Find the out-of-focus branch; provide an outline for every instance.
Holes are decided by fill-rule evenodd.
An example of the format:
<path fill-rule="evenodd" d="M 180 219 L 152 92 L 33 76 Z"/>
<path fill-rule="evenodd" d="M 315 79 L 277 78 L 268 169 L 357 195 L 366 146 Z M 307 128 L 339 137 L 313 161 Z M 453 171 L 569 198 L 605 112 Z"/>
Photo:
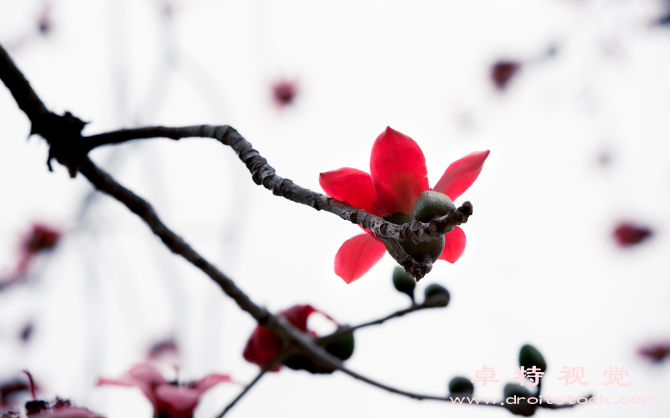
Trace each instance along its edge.
<path fill-rule="evenodd" d="M 285 351 L 281 351 L 271 360 L 264 366 L 262 368 L 255 378 L 247 385 L 245 387 L 239 395 L 228 404 L 225 408 L 216 418 L 222 418 L 259 380 L 271 369 L 276 365 L 281 363 L 288 358 L 291 354 L 290 349 Z"/>
<path fill-rule="evenodd" d="M 452 404 L 479 406 L 486 406 L 504 408 L 516 413 L 521 409 L 525 412 L 523 416 L 529 416 L 533 415 L 536 408 L 557 409 L 570 408 L 580 404 L 575 403 L 573 404 L 547 404 L 546 402 L 541 404 L 529 404 L 527 400 L 521 401 L 517 404 L 506 404 L 505 399 L 500 403 L 471 403 L 462 398 L 474 399 L 473 395 L 467 396 L 457 396 L 463 400 L 463 402 L 455 401 L 456 396 L 449 396 L 441 397 L 405 391 L 378 382 L 349 370 L 342 366 L 337 368 L 348 375 L 371 385 L 395 394 L 418 400 L 430 400 L 448 402 Z M 590 394 L 583 397 L 587 399 L 593 398 Z"/>
<path fill-rule="evenodd" d="M 413 312 L 431 308 L 446 307 L 445 298 L 438 296 L 439 297 L 430 298 L 421 304 L 414 304 L 408 308 L 398 311 L 379 319 L 354 326 L 343 326 L 331 334 L 317 338 L 316 341 L 319 345 L 324 346 L 356 330 L 367 327 L 382 324 L 391 319 L 400 317 Z"/>
<path fill-rule="evenodd" d="M 27 80 L 16 66 L 13 61 L 4 48 L 0 44 L 0 77 L 13 96 L 19 107 L 32 121 L 42 115 L 51 114 L 32 88 Z"/>

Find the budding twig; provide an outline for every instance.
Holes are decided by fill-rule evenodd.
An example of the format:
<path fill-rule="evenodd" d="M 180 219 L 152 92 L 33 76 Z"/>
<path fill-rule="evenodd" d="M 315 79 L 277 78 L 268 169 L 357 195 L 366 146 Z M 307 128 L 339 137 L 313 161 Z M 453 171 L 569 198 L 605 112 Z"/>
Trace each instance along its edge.
<path fill-rule="evenodd" d="M 408 308 L 398 311 L 379 319 L 354 326 L 343 326 L 331 334 L 315 339 L 318 345 L 325 346 L 332 342 L 337 340 L 343 336 L 349 334 L 354 331 L 363 328 L 375 325 L 379 325 L 391 319 L 400 317 L 413 312 L 431 308 L 444 307 L 445 305 L 442 298 L 430 298 L 423 303 L 417 305 L 415 304 Z"/>

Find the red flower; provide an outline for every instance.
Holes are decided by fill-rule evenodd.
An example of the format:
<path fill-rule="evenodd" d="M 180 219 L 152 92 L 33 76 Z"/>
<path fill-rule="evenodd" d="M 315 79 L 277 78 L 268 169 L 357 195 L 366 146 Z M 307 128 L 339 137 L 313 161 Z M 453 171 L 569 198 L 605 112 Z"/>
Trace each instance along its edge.
<path fill-rule="evenodd" d="M 498 89 L 502 91 L 506 89 L 509 83 L 515 75 L 519 72 L 521 68 L 521 63 L 514 61 L 498 61 L 491 67 L 490 74 L 491 79 L 494 84 Z"/>
<path fill-rule="evenodd" d="M 8 277 L 0 277 L 0 291 L 8 287 L 21 281 L 25 276 L 28 270 L 29 265 L 34 256 L 38 253 L 54 248 L 61 236 L 61 232 L 43 224 L 36 223 L 32 225 L 32 230 L 23 237 L 19 246 L 19 259 L 14 271 Z"/>
<path fill-rule="evenodd" d="M 411 214 L 414 202 L 421 193 L 429 189 L 424 155 L 417 143 L 409 137 L 388 127 L 378 138 L 373 145 L 370 162 L 370 174 L 353 168 L 345 168 L 320 174 L 320 185 L 329 196 L 378 216 L 398 212 Z M 351 283 L 361 277 L 380 260 L 386 251 L 383 241 L 369 231 L 346 241 L 340 248 L 335 258 L 335 273 L 347 283 Z M 481 171 L 490 151 L 478 151 L 469 154 L 450 165 L 432 190 L 443 193 L 455 200 L 472 185 Z M 445 247 L 440 258 L 452 263 L 458 260 L 464 251 L 466 242 L 465 233 L 457 226 L 445 236 Z"/>
<path fill-rule="evenodd" d="M 43 224 L 36 223 L 32 225 L 32 232 L 27 236 L 22 245 L 22 250 L 23 252 L 31 255 L 45 250 L 51 249 L 55 246 L 59 239 L 61 234 L 60 231 Z"/>
<path fill-rule="evenodd" d="M 614 237 L 619 246 L 624 247 L 629 247 L 640 243 L 648 238 L 652 235 L 652 229 L 629 222 L 622 222 L 614 229 Z"/>
<path fill-rule="evenodd" d="M 59 241 L 62 232 L 44 224 L 36 223 L 32 225 L 32 231 L 26 235 L 21 244 L 20 249 L 20 260 L 17 269 L 18 274 L 25 274 L 30 261 L 35 254 L 45 251 L 53 249 Z"/>
<path fill-rule="evenodd" d="M 254 330 L 247 343 L 243 352 L 243 356 L 245 360 L 263 367 L 273 359 L 278 354 L 282 347 L 282 341 L 276 334 L 258 325 Z M 307 329 L 307 322 L 308 318 L 312 313 L 319 312 L 335 323 L 336 321 L 309 305 L 295 305 L 295 306 L 279 312 L 278 315 L 285 317 L 293 326 L 304 332 L 316 335 L 316 333 Z M 281 365 L 278 364 L 269 370 L 275 372 L 280 370 Z"/>
<path fill-rule="evenodd" d="M 654 362 L 659 363 L 666 359 L 670 354 L 670 343 L 665 343 L 661 344 L 652 344 L 638 348 L 638 353 L 640 356 L 645 357 L 649 359 Z"/>
<path fill-rule="evenodd" d="M 195 382 L 191 382 L 185 385 L 179 385 L 175 382 L 167 382 L 157 370 L 148 364 L 140 364 L 134 366 L 123 376 L 119 379 L 99 379 L 96 385 L 138 386 L 154 407 L 154 416 L 164 418 L 192 418 L 195 409 L 201 396 L 210 388 L 221 382 L 231 382 L 229 375 L 211 374 Z"/>

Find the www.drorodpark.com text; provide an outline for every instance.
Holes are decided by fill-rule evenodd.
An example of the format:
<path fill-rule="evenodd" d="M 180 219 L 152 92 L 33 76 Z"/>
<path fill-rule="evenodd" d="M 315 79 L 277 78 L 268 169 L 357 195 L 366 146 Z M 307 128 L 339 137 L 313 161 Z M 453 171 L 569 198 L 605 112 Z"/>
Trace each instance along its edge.
<path fill-rule="evenodd" d="M 502 405 L 509 404 L 518 404 L 525 401 L 531 404 L 555 404 L 559 405 L 566 404 L 587 404 L 614 405 L 626 405 L 630 404 L 637 405 L 654 405 L 658 404 L 658 398 L 654 397 L 623 397 L 615 398 L 607 396 L 601 396 L 589 398 L 583 397 L 574 397 L 570 395 L 561 397 L 554 397 L 541 395 L 538 397 L 529 397 L 529 398 L 513 396 L 505 399 L 497 397 L 450 397 L 451 402 L 455 404 L 498 404 Z"/>

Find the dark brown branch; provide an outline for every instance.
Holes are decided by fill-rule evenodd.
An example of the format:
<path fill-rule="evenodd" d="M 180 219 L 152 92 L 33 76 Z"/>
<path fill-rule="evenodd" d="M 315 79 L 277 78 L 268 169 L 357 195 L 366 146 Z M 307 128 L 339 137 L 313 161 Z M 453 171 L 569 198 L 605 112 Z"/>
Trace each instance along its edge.
<path fill-rule="evenodd" d="M 16 66 L 13 61 L 4 48 L 0 44 L 0 77 L 13 96 L 19 107 L 32 121 L 34 118 L 51 113 L 42 102 L 30 85 L 30 84 Z"/>
<path fill-rule="evenodd" d="M 448 395 L 444 397 L 414 393 L 398 389 L 375 381 L 364 376 L 362 376 L 342 366 L 337 368 L 341 371 L 356 379 L 360 380 L 371 385 L 392 393 L 418 400 L 431 400 L 447 402 L 454 404 L 460 404 L 453 401 L 454 396 Z M 517 406 L 519 406 L 529 411 L 537 408 L 556 409 L 568 408 L 576 406 L 578 404 L 529 404 L 525 401 Z M 486 404 L 488 403 L 463 403 L 463 405 L 482 406 L 498 407 L 507 409 L 511 409 L 518 405 L 512 405 L 496 403 Z M 593 395 L 586 395 L 585 398 L 589 399 Z M 470 394 L 469 399 L 476 398 Z M 468 397 L 458 395 L 459 398 Z M 504 403 L 504 398 L 501 403 Z"/>
<path fill-rule="evenodd" d="M 233 128 L 227 125 L 219 126 L 201 125 L 186 127 L 151 127 L 122 130 L 86 137 L 87 152 L 99 146 L 123 143 L 134 140 L 164 137 L 176 140 L 191 137 L 199 137 L 212 138 L 233 149 L 252 174 L 252 178 L 255 183 L 263 186 L 277 195 L 298 203 L 304 204 L 319 210 L 325 210 L 353 223 L 360 225 L 374 232 L 377 237 L 402 241 L 409 240 L 418 243 L 431 240 L 451 231 L 454 226 L 467 222 L 468 218 L 472 213 L 472 203 L 466 202 L 455 211 L 426 223 L 416 221 L 400 226 L 389 222 L 379 217 L 322 194 L 307 189 L 277 175 L 273 167 Z"/>
<path fill-rule="evenodd" d="M 50 145 L 48 165 L 53 158 L 67 167 L 73 177 L 85 162 L 90 151 L 99 146 L 122 143 L 134 140 L 161 137 L 177 140 L 188 137 L 202 137 L 213 138 L 233 149 L 248 168 L 255 183 L 263 186 L 277 195 L 314 208 L 327 211 L 370 230 L 378 237 L 384 239 L 393 250 L 391 254 L 407 273 L 420 280 L 429 269 L 425 264 L 410 257 L 397 242 L 409 240 L 417 244 L 448 233 L 456 226 L 466 222 L 472 213 L 472 206 L 468 201 L 453 212 L 427 223 L 416 221 L 400 226 L 345 203 L 294 184 L 291 180 L 280 177 L 261 155 L 231 126 L 210 126 L 206 125 L 176 128 L 151 127 L 116 131 L 83 138 L 81 132 L 86 123 L 67 112 L 63 117 L 50 112 L 41 101 L 4 49 L 0 46 L 0 77 L 7 86 L 21 108 L 31 120 L 31 133 L 40 134 Z"/>

